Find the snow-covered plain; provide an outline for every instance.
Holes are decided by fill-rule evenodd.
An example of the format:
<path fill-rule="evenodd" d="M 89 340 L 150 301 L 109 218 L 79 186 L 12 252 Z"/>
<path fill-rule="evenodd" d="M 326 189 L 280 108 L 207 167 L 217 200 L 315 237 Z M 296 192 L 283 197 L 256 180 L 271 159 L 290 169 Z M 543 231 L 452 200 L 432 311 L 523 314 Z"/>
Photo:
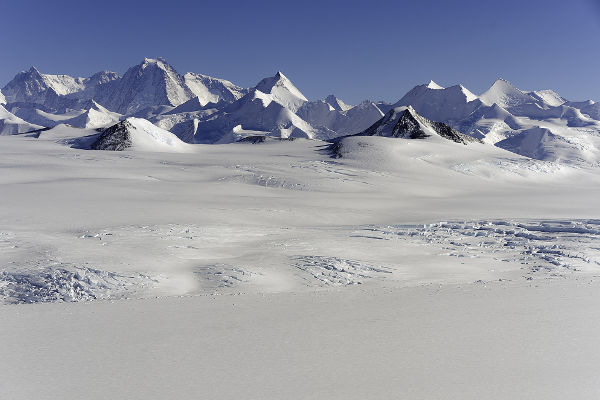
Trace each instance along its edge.
<path fill-rule="evenodd" d="M 446 398 L 450 399 L 597 398 L 600 392 L 596 371 L 600 356 L 595 340 L 600 332 L 598 279 L 600 266 L 600 176 L 597 169 L 529 159 L 488 144 L 454 142 L 433 134 L 424 140 L 359 136 L 342 139 L 333 152 L 328 143 L 304 139 L 216 145 L 184 145 L 181 151 L 94 151 L 78 148 L 98 137 L 99 132 L 60 125 L 41 134 L 0 136 L 0 268 L 0 292 L 5 305 L 0 307 L 0 399 L 200 398 Z"/>

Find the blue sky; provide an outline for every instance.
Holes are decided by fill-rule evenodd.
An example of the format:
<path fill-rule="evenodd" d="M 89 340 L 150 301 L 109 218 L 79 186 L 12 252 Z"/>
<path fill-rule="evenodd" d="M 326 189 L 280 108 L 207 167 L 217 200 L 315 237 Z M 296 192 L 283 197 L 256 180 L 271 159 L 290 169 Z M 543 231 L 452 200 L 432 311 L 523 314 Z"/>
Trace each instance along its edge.
<path fill-rule="evenodd" d="M 242 86 L 253 86 L 262 78 L 282 70 L 309 99 L 321 98 L 332 92 L 351 104 L 364 99 L 396 101 L 413 86 L 433 80 L 444 86 L 461 83 L 477 94 L 484 91 L 500 76 L 523 89 L 553 88 L 569 99 L 600 99 L 600 0 L 512 0 L 498 1 L 478 0 L 434 1 L 430 0 L 394 1 L 183 1 L 179 0 L 145 1 L 0 0 L 0 12 L 3 16 L 2 29 L 5 47 L 0 65 L 0 86 L 4 86 L 17 72 L 35 64 L 41 72 L 88 76 L 104 68 L 124 73 L 127 68 L 138 63 L 145 57 L 164 57 L 181 73 L 192 71 L 228 79 Z"/>

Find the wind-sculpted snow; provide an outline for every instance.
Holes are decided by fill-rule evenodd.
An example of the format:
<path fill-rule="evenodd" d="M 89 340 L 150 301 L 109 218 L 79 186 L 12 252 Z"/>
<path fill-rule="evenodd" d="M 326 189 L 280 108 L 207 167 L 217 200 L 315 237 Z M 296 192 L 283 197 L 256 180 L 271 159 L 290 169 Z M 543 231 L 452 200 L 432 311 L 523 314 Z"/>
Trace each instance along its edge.
<path fill-rule="evenodd" d="M 318 256 L 300 256 L 296 258 L 295 266 L 310 276 L 303 278 L 308 281 L 308 285 L 314 285 L 315 280 L 319 285 L 330 286 L 340 286 L 361 284 L 365 281 L 372 279 L 385 279 L 386 274 L 391 274 L 390 270 L 354 260 L 349 260 L 336 257 Z"/>
<path fill-rule="evenodd" d="M 452 221 L 421 225 L 403 225 L 369 228 L 364 231 L 378 239 L 418 243 L 436 248 L 440 256 L 477 259 L 490 264 L 496 262 L 520 264 L 524 278 L 529 280 L 538 277 L 562 276 L 578 271 L 590 272 L 600 274 L 600 220 L 534 220 L 530 221 L 508 220 L 482 221 Z"/>
<path fill-rule="evenodd" d="M 117 299 L 132 296 L 144 289 L 151 287 L 156 284 L 159 280 L 140 274 L 125 275 L 84 267 L 72 267 L 60 265 L 24 270 L 5 270 L 0 272 L 0 297 L 4 303 L 9 304 L 66 301 L 71 302 L 104 299 Z"/>
<path fill-rule="evenodd" d="M 260 274 L 242 268 L 224 264 L 216 264 L 213 265 L 198 267 L 194 272 L 200 281 L 200 284 L 203 290 L 216 290 L 224 288 L 237 288 L 242 285 L 247 284 L 255 277 Z"/>

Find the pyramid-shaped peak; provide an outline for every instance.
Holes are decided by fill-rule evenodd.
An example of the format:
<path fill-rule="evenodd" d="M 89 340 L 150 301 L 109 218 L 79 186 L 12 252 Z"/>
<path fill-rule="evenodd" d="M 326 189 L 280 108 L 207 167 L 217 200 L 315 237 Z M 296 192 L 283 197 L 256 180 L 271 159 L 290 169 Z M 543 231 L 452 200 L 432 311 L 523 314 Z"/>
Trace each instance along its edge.
<path fill-rule="evenodd" d="M 149 66 L 157 66 L 158 68 L 165 69 L 173 69 L 173 68 L 166 60 L 166 59 L 160 57 L 158 58 L 144 58 L 144 60 L 139 65 L 143 68 L 145 68 Z"/>
<path fill-rule="evenodd" d="M 275 86 L 294 86 L 290 80 L 280 71 L 278 71 L 274 76 L 265 78 L 260 81 L 256 86 L 257 89 L 265 93 L 270 93 L 270 90 Z"/>
<path fill-rule="evenodd" d="M 494 88 L 498 89 L 509 90 L 520 90 L 509 81 L 503 78 L 497 78 L 493 84 L 490 89 Z"/>
<path fill-rule="evenodd" d="M 25 73 L 28 75 L 41 75 L 40 71 L 34 66 L 31 66 Z"/>
<path fill-rule="evenodd" d="M 494 83 L 487 91 L 480 96 L 480 99 L 485 103 L 489 105 L 496 103 L 503 108 L 507 109 L 511 107 L 515 107 L 523 104 L 535 102 L 535 99 L 531 96 L 517 88 L 511 83 L 505 79 L 499 78 Z"/>
<path fill-rule="evenodd" d="M 330 94 L 325 98 L 325 102 L 338 111 L 345 111 L 353 107 L 353 106 L 347 104 L 340 99 L 336 96 L 332 94 Z"/>
<path fill-rule="evenodd" d="M 156 58 L 151 58 L 145 57 L 142 62 L 142 64 L 155 64 L 159 62 L 167 63 L 165 59 L 160 57 Z"/>
<path fill-rule="evenodd" d="M 294 85 L 280 70 L 274 76 L 262 79 L 256 86 L 255 89 L 263 93 L 270 94 L 278 103 L 283 105 L 294 112 L 304 103 L 308 101 L 307 99 Z"/>
<path fill-rule="evenodd" d="M 457 89 L 459 91 L 464 94 L 468 102 L 472 101 L 478 98 L 478 96 L 471 92 L 471 91 L 461 84 L 459 84 L 452 87 L 453 88 Z"/>
<path fill-rule="evenodd" d="M 274 77 L 280 80 L 289 80 L 282 72 L 278 70 Z"/>
<path fill-rule="evenodd" d="M 443 89 L 444 89 L 444 87 L 438 84 L 432 80 L 430 80 L 430 81 L 426 86 L 427 88 L 432 89 L 438 90 Z"/>
<path fill-rule="evenodd" d="M 476 142 L 478 140 L 463 134 L 455 130 L 445 123 L 431 121 L 417 113 L 413 107 L 409 105 L 394 108 L 378 121 L 358 135 L 391 137 L 409 139 L 425 139 L 436 136 L 462 144 Z"/>
<path fill-rule="evenodd" d="M 501 78 L 497 78 L 494 82 L 490 88 L 486 93 L 490 92 L 503 93 L 517 93 L 515 92 L 524 93 L 509 81 L 505 79 Z"/>

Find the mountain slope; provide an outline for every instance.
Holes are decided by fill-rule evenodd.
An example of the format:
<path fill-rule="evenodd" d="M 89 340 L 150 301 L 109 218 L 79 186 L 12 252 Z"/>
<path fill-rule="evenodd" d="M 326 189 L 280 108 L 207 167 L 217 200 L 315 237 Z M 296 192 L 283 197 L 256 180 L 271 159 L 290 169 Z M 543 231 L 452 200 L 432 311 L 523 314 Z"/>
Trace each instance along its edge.
<path fill-rule="evenodd" d="M 272 99 L 293 112 L 296 112 L 302 105 L 308 101 L 307 99 L 294 85 L 282 72 L 279 71 L 272 77 L 265 78 L 256 85 L 255 89 L 264 93 L 271 95 Z"/>
<path fill-rule="evenodd" d="M 466 118 L 475 110 L 482 105 L 482 102 L 477 96 L 461 85 L 457 85 L 447 88 L 443 88 L 432 81 L 427 85 L 420 85 L 415 87 L 404 96 L 396 103 L 392 107 L 412 106 L 418 113 L 427 118 L 438 121 L 457 121 Z"/>
<path fill-rule="evenodd" d="M 140 64 L 128 69 L 122 78 L 103 86 L 102 92 L 97 94 L 95 100 L 110 110 L 125 115 L 129 115 L 148 107 L 162 105 L 177 106 L 195 96 L 185 83 L 183 77 L 171 66 L 162 59 L 152 59 L 146 58 Z"/>
<path fill-rule="evenodd" d="M 396 107 L 389 111 L 385 116 L 359 135 L 368 136 L 379 136 L 409 139 L 425 139 L 438 137 L 453 141 L 457 143 L 465 144 L 479 142 L 480 141 L 470 136 L 461 133 L 453 129 L 447 124 L 440 122 L 435 122 L 427 119 L 417 113 L 413 107 L 410 106 L 406 107 Z"/>
<path fill-rule="evenodd" d="M 316 138 L 319 134 L 313 127 L 289 109 L 280 103 L 283 89 L 277 90 L 276 95 L 268 94 L 254 88 L 246 95 L 237 101 L 226 106 L 221 110 L 208 116 L 206 120 L 199 121 L 194 136 L 195 143 L 224 143 L 236 141 L 246 136 L 265 135 L 284 138 Z"/>
<path fill-rule="evenodd" d="M 89 100 L 86 107 L 86 111 L 85 111 L 76 117 L 62 121 L 64 123 L 75 127 L 88 129 L 93 128 L 99 128 L 111 125 L 119 121 L 121 115 L 110 111 L 93 100 Z"/>
<path fill-rule="evenodd" d="M 324 101 L 333 107 L 335 110 L 340 111 L 346 111 L 352 108 L 353 106 L 345 103 L 332 94 L 332 95 L 327 96 Z"/>
<path fill-rule="evenodd" d="M 185 152 L 190 151 L 189 145 L 183 142 L 172 133 L 157 127 L 148 121 L 143 119 L 135 118 L 129 118 L 104 130 L 91 145 L 91 150 L 108 150 L 117 151 L 130 150 L 158 152 Z"/>
<path fill-rule="evenodd" d="M 296 114 L 315 128 L 324 132 L 331 132 L 327 135 L 332 138 L 361 132 L 385 115 L 374 102 L 366 101 L 356 106 L 346 106 L 345 110 L 341 111 L 333 106 L 327 101 L 319 100 L 317 101 L 304 103 L 298 110 Z"/>
<path fill-rule="evenodd" d="M 234 102 L 247 93 L 247 90 L 240 87 L 227 80 L 214 78 L 206 75 L 194 73 L 186 73 L 184 76 L 184 80 L 186 85 L 193 94 L 198 98 L 198 102 L 203 106 L 209 103 L 217 103 L 222 101 L 228 103 Z"/>
<path fill-rule="evenodd" d="M 11 113 L 2 105 L 0 105 L 0 135 L 10 135 L 24 133 L 43 128 L 42 126 L 31 124 L 18 117 Z"/>

